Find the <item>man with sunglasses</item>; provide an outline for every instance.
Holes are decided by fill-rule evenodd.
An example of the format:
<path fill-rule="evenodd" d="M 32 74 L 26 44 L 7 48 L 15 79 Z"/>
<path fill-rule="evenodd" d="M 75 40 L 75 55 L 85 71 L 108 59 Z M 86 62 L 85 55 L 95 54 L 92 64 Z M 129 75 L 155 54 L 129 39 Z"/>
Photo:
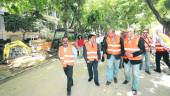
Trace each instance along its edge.
<path fill-rule="evenodd" d="M 68 37 L 64 36 L 62 39 L 62 41 L 63 45 L 59 47 L 59 51 L 58 53 L 59 59 L 62 64 L 65 74 L 67 77 L 67 96 L 71 96 L 71 88 L 73 85 L 73 76 L 72 78 L 73 74 L 73 70 L 74 60 L 77 56 L 77 52 L 76 48 L 71 45 L 68 40 Z"/>

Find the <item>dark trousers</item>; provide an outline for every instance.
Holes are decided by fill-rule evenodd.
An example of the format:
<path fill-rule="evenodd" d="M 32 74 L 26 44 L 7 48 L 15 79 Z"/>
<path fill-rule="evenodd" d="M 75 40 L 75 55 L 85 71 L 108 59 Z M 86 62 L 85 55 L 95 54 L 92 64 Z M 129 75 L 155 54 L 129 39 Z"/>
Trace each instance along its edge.
<path fill-rule="evenodd" d="M 163 56 L 163 60 L 170 69 L 170 65 L 169 54 L 168 52 L 156 52 L 156 60 L 155 58 L 156 62 L 156 69 L 157 71 L 161 71 L 160 65 L 160 61 Z"/>
<path fill-rule="evenodd" d="M 65 75 L 67 76 L 67 91 L 70 92 L 71 90 L 71 88 L 73 84 L 73 77 L 72 79 L 73 73 L 73 66 L 68 66 L 64 68 Z"/>
<path fill-rule="evenodd" d="M 95 61 L 89 61 L 91 62 L 87 64 L 88 71 L 89 77 L 89 78 L 93 78 L 93 73 L 94 75 L 94 81 L 97 82 L 98 82 L 98 61 L 94 60 Z"/>

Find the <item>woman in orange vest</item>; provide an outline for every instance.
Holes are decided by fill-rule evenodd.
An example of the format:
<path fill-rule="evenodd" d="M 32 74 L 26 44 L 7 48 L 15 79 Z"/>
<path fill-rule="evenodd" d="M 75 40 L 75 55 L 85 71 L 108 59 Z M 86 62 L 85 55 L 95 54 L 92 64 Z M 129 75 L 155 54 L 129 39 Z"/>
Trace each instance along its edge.
<path fill-rule="evenodd" d="M 93 74 L 94 76 L 94 82 L 96 86 L 100 86 L 98 78 L 98 61 L 99 61 L 101 57 L 99 48 L 96 42 L 96 38 L 95 34 L 90 34 L 88 38 L 89 39 L 85 44 L 83 48 L 83 55 L 85 60 L 87 64 L 88 71 L 89 77 L 88 81 L 90 82 L 93 78 Z"/>
<path fill-rule="evenodd" d="M 145 71 L 147 74 L 151 74 L 150 71 L 150 56 L 151 46 L 152 40 L 150 36 L 149 38 L 149 29 L 145 29 L 142 34 L 141 38 L 143 38 L 145 43 L 145 48 L 146 52 L 144 54 L 145 62 L 146 68 L 145 66 Z M 142 67 L 141 66 L 141 68 L 142 68 Z"/>
<path fill-rule="evenodd" d="M 124 80 L 123 84 L 127 84 L 130 80 L 131 76 L 131 68 L 132 70 L 132 90 L 133 96 L 136 96 L 139 89 L 140 70 L 139 69 L 140 65 L 142 62 L 142 55 L 145 51 L 145 47 L 143 39 L 137 36 L 135 36 L 134 31 L 134 29 L 130 28 L 128 30 L 128 37 L 124 39 L 124 43 L 125 53 L 126 59 L 124 56 L 124 61 L 125 77 L 125 82 Z"/>
<path fill-rule="evenodd" d="M 73 71 L 74 59 L 75 59 L 77 55 L 77 51 L 75 47 L 73 47 L 70 43 L 69 45 L 68 38 L 69 37 L 63 37 L 62 41 L 63 43 L 63 45 L 59 47 L 59 54 L 58 52 L 59 59 L 63 67 L 65 74 L 67 77 L 67 96 L 71 96 L 71 88 L 73 85 L 73 80 L 72 75 L 73 77 Z"/>

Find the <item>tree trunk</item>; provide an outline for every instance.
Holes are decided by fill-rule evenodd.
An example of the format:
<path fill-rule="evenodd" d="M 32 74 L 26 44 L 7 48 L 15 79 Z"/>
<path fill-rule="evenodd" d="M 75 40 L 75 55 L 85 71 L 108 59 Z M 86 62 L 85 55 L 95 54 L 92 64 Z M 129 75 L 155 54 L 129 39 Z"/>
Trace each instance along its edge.
<path fill-rule="evenodd" d="M 74 16 L 69 27 L 71 29 L 73 27 L 75 18 Z"/>
<path fill-rule="evenodd" d="M 22 41 L 23 40 L 24 41 L 25 40 L 26 32 L 24 30 L 23 35 Z"/>
<path fill-rule="evenodd" d="M 67 0 L 64 0 L 64 11 L 63 9 L 64 13 L 63 12 L 64 19 L 64 28 L 67 28 L 68 18 L 68 4 Z"/>
<path fill-rule="evenodd" d="M 151 10 L 160 24 L 162 24 L 165 30 L 165 32 L 169 37 L 170 35 L 170 21 L 166 21 L 165 19 L 161 17 L 159 13 L 154 6 L 152 0 L 145 0 Z"/>

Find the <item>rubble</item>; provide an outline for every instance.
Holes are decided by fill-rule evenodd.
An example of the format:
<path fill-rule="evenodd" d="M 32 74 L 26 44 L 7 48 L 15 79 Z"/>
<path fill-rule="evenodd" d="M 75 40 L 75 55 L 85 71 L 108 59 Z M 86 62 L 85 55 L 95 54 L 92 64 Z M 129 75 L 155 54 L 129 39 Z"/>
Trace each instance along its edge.
<path fill-rule="evenodd" d="M 19 57 L 15 59 L 11 60 L 10 64 L 8 65 L 10 68 L 15 67 L 29 67 L 39 63 L 36 62 L 40 62 L 46 59 L 46 56 L 39 53 L 35 53 L 37 54 L 33 54 L 29 56 L 25 56 Z"/>

